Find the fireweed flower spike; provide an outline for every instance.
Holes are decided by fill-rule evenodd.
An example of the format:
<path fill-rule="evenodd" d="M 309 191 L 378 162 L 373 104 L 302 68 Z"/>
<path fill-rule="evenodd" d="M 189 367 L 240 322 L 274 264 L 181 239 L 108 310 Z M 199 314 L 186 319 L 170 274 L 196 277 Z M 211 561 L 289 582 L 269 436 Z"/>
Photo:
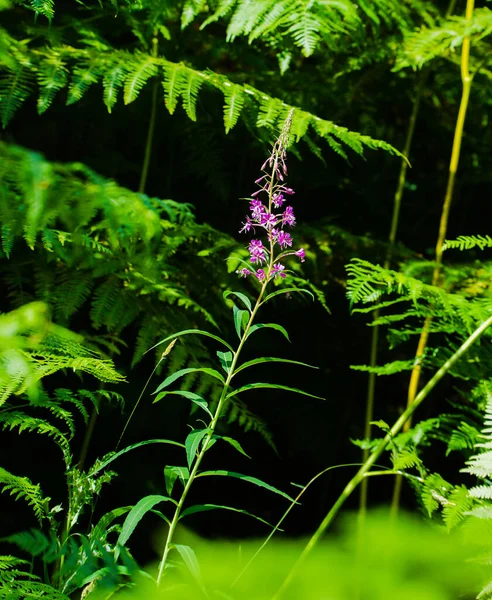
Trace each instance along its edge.
<path fill-rule="evenodd" d="M 265 247 L 260 239 L 252 239 L 248 247 L 251 265 L 263 266 L 255 271 L 245 268 L 235 271 L 241 276 L 253 275 L 261 282 L 267 282 L 272 279 L 286 278 L 285 266 L 278 261 L 289 255 L 296 255 L 303 263 L 305 258 L 305 251 L 301 248 L 295 251 L 285 251 L 293 246 L 293 239 L 289 232 L 284 231 L 284 227 L 294 227 L 296 223 L 293 207 L 288 205 L 284 206 L 286 202 L 285 195 L 289 196 L 295 194 L 293 189 L 285 185 L 284 180 L 287 175 L 286 158 L 286 149 L 292 118 L 292 111 L 286 120 L 281 135 L 274 145 L 270 156 L 261 167 L 263 175 L 254 182 L 260 188 L 252 193 L 250 199 L 250 211 L 239 233 L 248 233 L 252 230 L 257 234 L 257 227 L 265 230 L 269 247 Z"/>

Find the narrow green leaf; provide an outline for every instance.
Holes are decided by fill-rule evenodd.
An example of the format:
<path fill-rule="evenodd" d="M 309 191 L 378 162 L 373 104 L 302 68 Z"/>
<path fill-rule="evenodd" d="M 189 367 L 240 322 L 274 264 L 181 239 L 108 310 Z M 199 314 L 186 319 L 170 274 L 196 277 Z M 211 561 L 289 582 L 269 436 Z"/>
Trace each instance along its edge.
<path fill-rule="evenodd" d="M 227 476 L 240 479 L 266 489 L 283 497 L 292 502 L 295 502 L 294 499 L 284 492 L 254 477 L 245 475 L 235 472 L 224 470 L 216 470 L 214 471 L 207 471 L 199 473 L 196 477 L 209 476 Z"/>
<path fill-rule="evenodd" d="M 119 556 L 121 547 L 125 546 L 125 545 L 138 524 L 148 511 L 152 509 L 157 504 L 164 501 L 169 501 L 177 505 L 177 503 L 169 497 L 160 495 L 150 495 L 143 498 L 135 505 L 127 516 L 124 522 L 119 536 L 117 541 L 115 553 L 115 560 L 117 560 Z"/>
<path fill-rule="evenodd" d="M 125 448 L 118 452 L 107 455 L 107 459 L 103 459 L 103 462 L 99 463 L 96 462 L 92 469 L 90 470 L 88 475 L 92 476 L 99 472 L 105 468 L 111 463 L 122 455 L 128 452 L 141 446 L 158 443 L 169 444 L 178 446 L 184 448 L 184 444 L 175 441 L 163 439 L 152 439 L 139 442 L 131 445 Z"/>
<path fill-rule="evenodd" d="M 192 431 L 186 438 L 185 443 L 187 458 L 188 465 L 190 468 L 195 458 L 198 449 L 201 442 L 205 436 L 209 433 L 210 429 L 206 428 L 206 429 Z"/>
<path fill-rule="evenodd" d="M 237 335 L 241 340 L 242 334 L 242 330 L 245 325 L 245 316 L 247 319 L 248 313 L 246 310 L 239 309 L 234 304 L 233 308 L 234 322 Z"/>
<path fill-rule="evenodd" d="M 176 479 L 179 478 L 184 487 L 189 478 L 189 471 L 186 467 L 178 466 L 169 466 L 169 465 L 165 467 L 164 472 L 166 490 L 169 496 L 171 496 L 174 486 Z"/>
<path fill-rule="evenodd" d="M 225 352 L 217 351 L 217 354 L 221 365 L 224 370 L 228 375 L 229 373 L 233 358 L 233 354 L 230 352 Z"/>
<path fill-rule="evenodd" d="M 183 330 L 179 332 L 173 334 L 167 337 L 156 344 L 146 351 L 149 352 L 160 345 L 165 343 L 172 339 L 191 334 L 203 335 L 212 338 L 221 343 L 231 351 L 234 351 L 232 347 L 225 341 L 219 337 L 206 331 L 201 330 L 197 329 L 191 329 L 187 330 Z"/>
<path fill-rule="evenodd" d="M 266 324 L 256 324 L 252 326 L 249 330 L 247 337 L 248 337 L 253 333 L 258 330 L 265 328 L 271 328 L 276 330 L 282 333 L 286 339 L 290 342 L 290 340 L 287 331 L 281 326 L 277 324 L 273 323 L 268 323 Z"/>
<path fill-rule="evenodd" d="M 208 408 L 208 403 L 198 394 L 185 390 L 174 390 L 172 391 L 163 391 L 158 394 L 155 399 L 154 404 L 163 398 L 168 395 L 179 395 L 184 397 L 188 399 L 193 403 L 198 406 L 202 409 L 212 418 L 214 417 Z"/>
<path fill-rule="evenodd" d="M 227 395 L 226 399 L 230 399 L 230 398 L 243 392 L 248 391 L 254 389 L 279 389 L 296 393 L 317 399 L 324 400 L 324 398 L 320 397 L 292 387 L 286 386 L 280 384 L 262 383 L 250 383 L 252 384 L 247 384 L 233 391 Z"/>
<path fill-rule="evenodd" d="M 184 545 L 174 544 L 174 548 L 178 551 L 185 564 L 195 579 L 205 596 L 208 597 L 206 590 L 201 577 L 201 573 L 199 563 L 195 553 L 191 547 Z"/>
<path fill-rule="evenodd" d="M 273 357 L 261 357 L 244 363 L 235 369 L 234 375 L 244 369 L 254 365 L 259 364 L 270 362 L 275 362 L 295 364 L 306 367 L 316 369 L 320 369 L 318 367 L 301 362 L 293 360 L 286 359 Z"/>
<path fill-rule="evenodd" d="M 184 368 L 186 369 L 181 369 L 166 378 L 158 387 L 152 394 L 156 394 L 169 385 L 178 379 L 190 373 L 202 372 L 214 378 L 218 379 L 221 383 L 225 383 L 223 376 L 217 371 L 213 369 L 209 368 Z"/>
<path fill-rule="evenodd" d="M 304 293 L 310 295 L 314 302 L 315 298 L 312 292 L 306 289 L 294 288 L 284 288 L 275 291 L 269 294 L 261 303 L 262 305 L 274 297 L 282 294 L 293 293 Z"/>
<path fill-rule="evenodd" d="M 251 517 L 271 527 L 273 526 L 265 520 L 247 511 L 233 507 L 223 505 L 209 504 L 203 504 L 201 505 L 195 505 L 188 508 L 183 511 L 180 516 L 180 519 L 195 513 L 203 512 L 220 509 L 227 510 L 240 513 Z"/>
<path fill-rule="evenodd" d="M 252 307 L 251 303 L 249 299 L 246 295 L 242 293 L 229 290 L 226 290 L 223 294 L 224 299 L 227 299 L 228 296 L 233 295 L 239 298 L 244 304 L 250 313 L 251 313 L 252 309 Z"/>
<path fill-rule="evenodd" d="M 213 435 L 214 439 L 221 439 L 228 443 L 232 446 L 242 454 L 248 458 L 251 458 L 244 450 L 238 441 L 233 438 L 224 436 L 217 435 Z"/>

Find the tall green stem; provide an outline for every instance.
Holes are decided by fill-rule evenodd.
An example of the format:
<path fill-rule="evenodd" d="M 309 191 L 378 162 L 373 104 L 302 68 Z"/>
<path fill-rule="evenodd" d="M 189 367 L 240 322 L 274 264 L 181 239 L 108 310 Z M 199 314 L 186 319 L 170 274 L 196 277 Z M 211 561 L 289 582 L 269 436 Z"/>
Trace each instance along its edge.
<path fill-rule="evenodd" d="M 432 278 L 432 285 L 438 286 L 442 267 L 443 247 L 446 236 L 451 205 L 453 196 L 455 181 L 459 163 L 465 120 L 469 102 L 472 80 L 472 76 L 469 69 L 470 49 L 471 44 L 470 35 L 466 35 L 463 41 L 460 69 L 461 69 L 462 92 L 459 110 L 456 122 L 445 195 L 443 204 L 435 253 L 435 265 Z M 427 347 L 430 330 L 431 318 L 427 317 L 423 326 L 415 357 L 415 365 L 412 371 L 408 389 L 407 408 L 414 402 L 418 390 L 422 367 L 422 359 Z M 396 477 L 392 503 L 392 514 L 396 515 L 399 507 L 401 492 L 402 481 L 401 477 Z M 473 16 L 474 0 L 467 0 L 465 18 L 471 23 Z M 411 427 L 411 419 L 405 425 L 405 431 Z"/>
<path fill-rule="evenodd" d="M 388 241 L 388 246 L 383 267 L 389 270 L 395 246 L 401 205 L 408 167 L 408 161 L 402 157 L 400 168 L 397 187 L 394 195 L 392 221 Z M 418 115 L 422 95 L 427 77 L 426 73 L 420 76 L 409 122 L 403 152 L 405 157 L 409 156 Z M 372 428 L 371 424 L 373 420 L 375 397 L 376 373 L 370 371 L 368 381 L 364 435 L 364 439 L 370 439 L 372 435 Z M 377 367 L 378 357 L 379 325 L 375 324 L 372 328 L 370 362 L 371 367 Z M 360 492 L 360 510 L 362 519 L 367 506 L 368 482 L 367 478 L 362 481 Z M 369 457 L 369 449 L 364 449 L 362 458 L 363 462 Z M 377 322 L 381 312 L 377 309 L 373 315 L 373 321 Z"/>
<path fill-rule="evenodd" d="M 146 185 L 152 150 L 152 144 L 155 128 L 159 83 L 159 82 L 155 80 L 152 90 L 151 111 L 147 135 L 144 158 L 138 190 L 140 193 L 144 193 Z M 152 42 L 152 55 L 155 59 L 158 55 L 158 43 L 157 32 L 154 32 L 154 36 Z"/>
<path fill-rule="evenodd" d="M 333 521 L 346 500 L 363 480 L 394 437 L 400 432 L 404 425 L 437 384 L 453 366 L 470 348 L 473 344 L 486 330 L 492 323 L 492 317 L 488 317 L 465 341 L 460 347 L 443 365 L 434 375 L 398 419 L 377 447 L 370 455 L 356 474 L 349 482 L 335 503 L 325 517 L 311 538 L 293 567 L 272 600 L 278 600 L 289 586 L 300 567 L 308 555 Z"/>

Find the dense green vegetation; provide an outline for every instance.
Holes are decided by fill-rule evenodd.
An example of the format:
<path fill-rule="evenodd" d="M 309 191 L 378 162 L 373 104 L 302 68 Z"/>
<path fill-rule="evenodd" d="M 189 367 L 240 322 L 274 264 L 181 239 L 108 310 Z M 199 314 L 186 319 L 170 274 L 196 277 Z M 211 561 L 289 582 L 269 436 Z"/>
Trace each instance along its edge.
<path fill-rule="evenodd" d="M 487 217 L 492 177 L 488 159 L 491 153 L 492 12 L 486 1 L 377 0 L 373 1 L 242 0 L 124 1 L 0 0 L 0 243 L 0 598 L 324 598 L 492 598 L 490 565 L 492 509 L 491 240 Z"/>

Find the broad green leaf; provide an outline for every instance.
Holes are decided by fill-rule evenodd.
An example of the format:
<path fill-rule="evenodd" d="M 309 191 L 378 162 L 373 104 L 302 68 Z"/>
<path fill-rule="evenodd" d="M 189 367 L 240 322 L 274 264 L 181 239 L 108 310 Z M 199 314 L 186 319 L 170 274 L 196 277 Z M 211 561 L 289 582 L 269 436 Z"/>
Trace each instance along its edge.
<path fill-rule="evenodd" d="M 273 526 L 265 520 L 247 511 L 233 507 L 223 505 L 209 504 L 204 504 L 200 505 L 195 505 L 188 508 L 183 511 L 180 516 L 180 519 L 192 514 L 214 510 L 221 509 L 237 512 L 251 517 L 256 519 L 261 522 L 271 527 Z"/>
<path fill-rule="evenodd" d="M 271 328 L 277 330 L 283 334 L 286 339 L 290 342 L 290 340 L 287 331 L 281 326 L 277 324 L 273 323 L 269 323 L 265 324 L 256 324 L 252 326 L 249 330 L 248 335 L 245 337 L 249 337 L 251 334 L 260 329 L 267 328 Z"/>
<path fill-rule="evenodd" d="M 251 366 L 258 364 L 266 363 L 271 362 L 275 362 L 295 364 L 306 367 L 316 369 L 320 369 L 318 367 L 301 362 L 293 360 L 286 359 L 273 357 L 261 357 L 244 363 L 235 369 L 234 374 L 235 375 L 242 370 Z"/>
<path fill-rule="evenodd" d="M 242 330 L 245 325 L 245 316 L 247 320 L 248 313 L 247 311 L 240 309 L 239 310 L 235 304 L 233 307 L 234 321 L 236 332 L 240 340 L 242 336 Z"/>
<path fill-rule="evenodd" d="M 252 308 L 252 307 L 251 303 L 249 299 L 246 295 L 242 293 L 229 290 L 226 290 L 223 294 L 224 300 L 225 298 L 226 300 L 229 295 L 233 295 L 237 297 L 241 300 L 251 314 Z"/>
<path fill-rule="evenodd" d="M 292 387 L 286 386 L 280 384 L 260 383 L 250 383 L 252 384 L 247 384 L 235 390 L 227 395 L 226 400 L 234 396 L 243 392 L 248 391 L 252 389 L 279 389 L 296 393 L 317 399 L 324 400 L 324 398 L 320 397 Z"/>
<path fill-rule="evenodd" d="M 224 436 L 217 435 L 213 435 L 213 439 L 221 439 L 228 443 L 232 446 L 242 454 L 248 458 L 251 458 L 244 450 L 238 441 L 233 438 Z"/>
<path fill-rule="evenodd" d="M 138 524 L 148 511 L 150 511 L 157 504 L 164 501 L 169 501 L 177 505 L 177 503 L 172 499 L 166 496 L 158 495 L 150 495 L 141 499 L 131 510 L 124 522 L 116 544 L 115 556 L 115 560 L 117 560 L 120 553 L 120 548 L 125 545 Z"/>
<path fill-rule="evenodd" d="M 233 354 L 230 352 L 225 352 L 217 351 L 217 355 L 219 359 L 221 365 L 224 370 L 228 375 L 229 373 L 233 358 Z"/>
<path fill-rule="evenodd" d="M 206 597 L 209 597 L 206 591 L 201 577 L 201 573 L 199 563 L 195 553 L 191 547 L 185 545 L 175 544 L 172 546 L 177 550 L 184 562 L 187 567 L 195 579 L 197 583 Z"/>
<path fill-rule="evenodd" d="M 293 293 L 304 293 L 310 295 L 314 302 L 315 298 L 312 292 L 306 289 L 296 288 L 284 288 L 275 291 L 269 294 L 261 303 L 262 305 L 274 297 L 282 294 Z"/>
<path fill-rule="evenodd" d="M 178 466 L 166 466 L 164 470 L 164 474 L 165 480 L 166 490 L 169 496 L 171 496 L 176 479 L 179 478 L 184 487 L 189 478 L 189 471 L 186 467 Z"/>
<path fill-rule="evenodd" d="M 150 348 L 147 352 L 149 352 L 160 345 L 165 343 L 174 338 L 177 338 L 185 335 L 194 334 L 206 336 L 218 341 L 226 347 L 233 352 L 233 348 L 225 341 L 221 338 L 215 335 L 203 330 L 195 329 L 191 329 L 187 330 L 183 330 L 168 336 Z"/>
<path fill-rule="evenodd" d="M 210 368 L 194 368 L 192 367 L 179 370 L 174 373 L 166 378 L 158 387 L 152 394 L 156 394 L 169 385 L 178 379 L 190 373 L 202 372 L 211 376 L 217 379 L 222 383 L 226 383 L 223 377 L 218 371 Z"/>
<path fill-rule="evenodd" d="M 199 473 L 196 477 L 211 476 L 227 476 L 240 479 L 258 486 L 266 489 L 283 497 L 292 502 L 296 501 L 284 492 L 254 477 L 245 475 L 235 472 L 224 470 L 216 470 L 214 471 L 207 471 Z"/>
<path fill-rule="evenodd" d="M 203 439 L 211 430 L 207 428 L 205 429 L 192 431 L 186 438 L 185 443 L 187 458 L 188 466 L 191 467 L 196 455 L 198 449 L 200 444 Z"/>
<path fill-rule="evenodd" d="M 168 395 L 179 395 L 184 397 L 188 399 L 196 405 L 203 409 L 212 419 L 214 417 L 208 408 L 207 402 L 198 394 L 185 390 L 174 390 L 172 391 L 163 391 L 158 394 L 154 401 L 154 404 L 163 398 Z"/>
<path fill-rule="evenodd" d="M 99 464 L 97 462 L 90 471 L 88 475 L 92 476 L 105 468 L 112 462 L 118 458 L 122 455 L 130 451 L 139 447 L 151 444 L 160 443 L 175 445 L 184 448 L 184 444 L 175 441 L 163 439 L 152 439 L 136 443 L 129 446 L 120 451 L 110 455 Z"/>

